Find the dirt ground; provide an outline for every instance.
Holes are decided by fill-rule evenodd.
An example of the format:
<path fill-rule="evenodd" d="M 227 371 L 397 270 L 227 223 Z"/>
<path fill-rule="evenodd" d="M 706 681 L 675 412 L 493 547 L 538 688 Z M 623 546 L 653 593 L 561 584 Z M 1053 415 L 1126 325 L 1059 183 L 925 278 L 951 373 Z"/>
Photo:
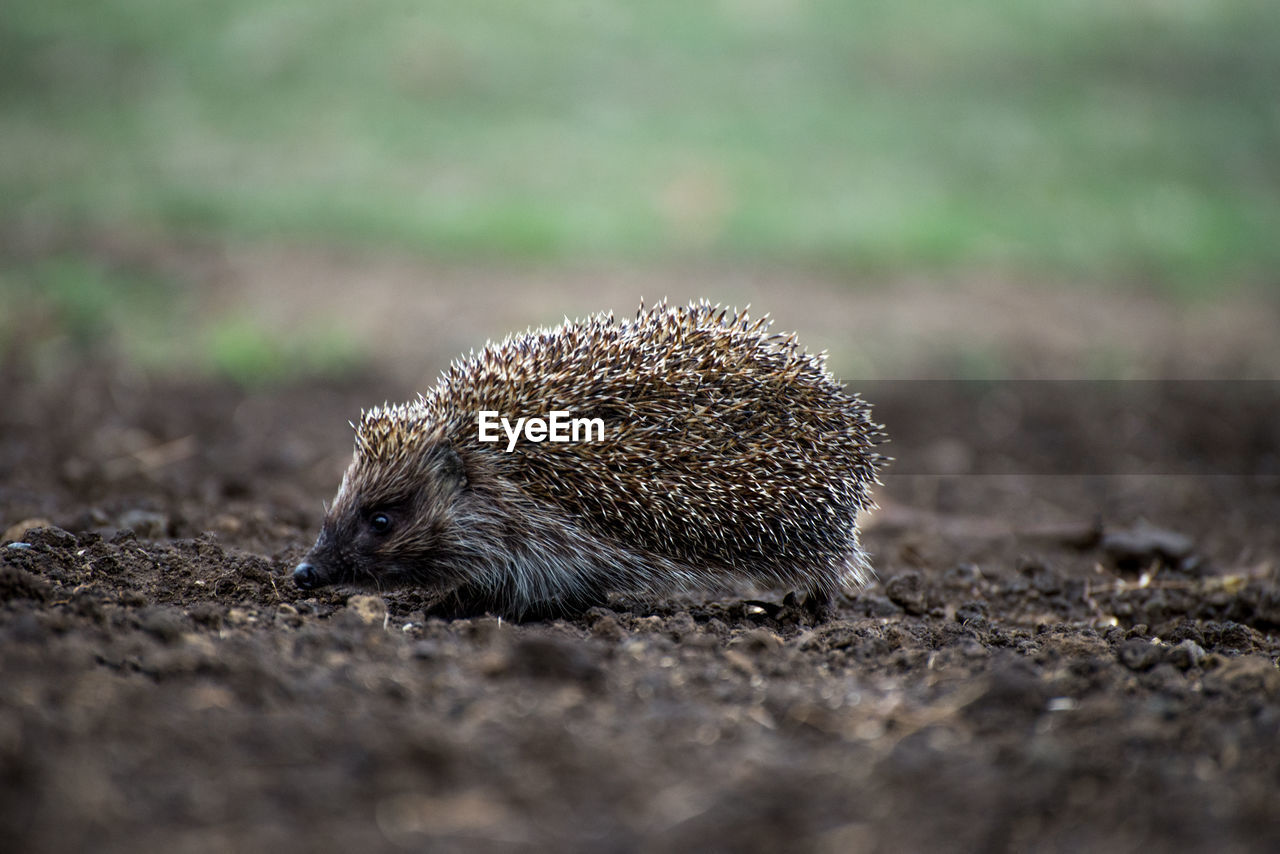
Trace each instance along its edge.
<path fill-rule="evenodd" d="M 970 442 L 955 425 L 990 424 L 990 400 L 958 389 L 945 407 L 923 406 L 912 383 L 878 385 L 877 412 L 905 441 L 864 534 L 880 579 L 817 626 L 774 594 L 642 603 L 617 601 L 572 620 L 518 625 L 490 618 L 448 621 L 426 615 L 420 593 L 297 592 L 286 575 L 312 539 L 351 448 L 347 421 L 366 405 L 406 394 L 392 370 L 250 391 L 217 382 L 143 377 L 108 359 L 39 375 L 18 351 L 5 361 L 0 426 L 0 528 L 14 526 L 0 550 L 0 834 L 11 851 L 476 851 L 1280 851 L 1280 475 L 1274 469 L 1188 470 L 1186 444 L 1152 441 L 1154 459 L 1077 474 L 1068 435 L 1094 435 L 1105 418 L 1068 395 L 1031 395 L 1018 410 L 1003 446 L 1021 465 L 950 465 Z M 1183 399 L 1173 413 L 1180 436 L 1246 443 L 1245 461 L 1276 439 L 1275 407 L 1241 407 L 1238 414 Z"/>

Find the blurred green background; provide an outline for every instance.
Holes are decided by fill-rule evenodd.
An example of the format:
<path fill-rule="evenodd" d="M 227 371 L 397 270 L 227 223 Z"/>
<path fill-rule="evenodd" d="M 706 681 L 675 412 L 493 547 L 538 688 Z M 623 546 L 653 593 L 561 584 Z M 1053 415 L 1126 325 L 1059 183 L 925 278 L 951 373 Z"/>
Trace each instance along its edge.
<path fill-rule="evenodd" d="M 94 263 L 77 254 L 78 236 L 102 232 L 388 249 L 452 263 L 763 264 L 864 280 L 915 274 L 994 273 L 1024 281 L 1082 281 L 1106 289 L 1134 284 L 1192 298 L 1245 286 L 1273 288 L 1280 255 L 1280 6 L 1275 0 L 982 0 L 978 2 L 746 0 L 635 3 L 396 0 L 6 0 L 0 20 L 0 273 L 8 294 L 54 295 L 76 307 L 75 270 Z M 120 275 L 80 270 L 86 287 L 101 288 Z M 31 247 L 33 233 L 58 249 L 52 261 Z"/>

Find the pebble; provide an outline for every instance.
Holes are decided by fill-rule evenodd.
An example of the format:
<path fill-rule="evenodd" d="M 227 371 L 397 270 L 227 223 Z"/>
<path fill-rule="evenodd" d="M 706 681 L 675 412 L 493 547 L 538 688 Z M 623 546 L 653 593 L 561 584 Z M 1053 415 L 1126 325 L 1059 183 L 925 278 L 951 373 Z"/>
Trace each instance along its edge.
<path fill-rule="evenodd" d="M 603 640 L 615 642 L 625 639 L 627 633 L 613 614 L 600 614 L 591 625 L 591 631 L 594 636 Z"/>
<path fill-rule="evenodd" d="M 978 583 L 983 580 L 982 572 L 977 564 L 969 562 L 961 562 L 947 570 L 944 575 L 944 580 L 948 585 L 957 586 L 966 586 Z"/>
<path fill-rule="evenodd" d="M 1017 568 L 1019 574 L 1026 578 L 1034 589 L 1045 595 L 1053 595 L 1062 591 L 1063 579 L 1042 559 L 1038 557 L 1023 556 L 1018 559 Z"/>
<path fill-rule="evenodd" d="M 133 530 L 137 536 L 146 539 L 158 539 L 165 538 L 168 534 L 170 521 L 168 516 L 162 513 L 135 508 L 122 513 L 118 520 L 118 527 Z"/>
<path fill-rule="evenodd" d="M 276 616 L 277 620 L 289 626 L 296 628 L 302 625 L 303 619 L 297 608 L 288 603 L 281 603 L 276 610 Z"/>
<path fill-rule="evenodd" d="M 1167 660 L 1177 668 L 1184 670 L 1199 666 L 1203 661 L 1206 655 L 1206 650 L 1194 641 L 1188 638 L 1183 640 L 1168 651 Z"/>
<path fill-rule="evenodd" d="M 47 519 L 39 517 L 33 517 L 18 522 L 8 527 L 0 537 L 0 541 L 6 542 L 11 541 L 20 541 L 24 539 L 24 535 L 30 530 L 38 528 L 50 528 L 54 527 L 53 523 Z"/>
<path fill-rule="evenodd" d="M 919 572 L 913 571 L 907 571 L 893 577 L 886 582 L 884 589 L 887 597 L 909 614 L 916 615 L 924 614 L 926 608 L 924 582 Z"/>
<path fill-rule="evenodd" d="M 349 598 L 347 604 L 348 611 L 356 615 L 361 623 L 368 625 L 380 625 L 385 622 L 387 611 L 386 606 L 381 597 L 372 595 L 354 595 Z"/>
<path fill-rule="evenodd" d="M 252 610 L 240 607 L 233 607 L 228 610 L 224 618 L 226 624 L 232 627 L 241 627 L 259 622 L 258 617 Z"/>
<path fill-rule="evenodd" d="M 1157 664 L 1161 657 L 1161 646 L 1140 638 L 1133 638 L 1123 642 L 1120 646 L 1117 653 L 1120 662 L 1129 669 L 1135 671 L 1142 671 L 1149 670 Z"/>
<path fill-rule="evenodd" d="M 1176 564 L 1191 553 L 1193 545 L 1191 538 L 1179 533 L 1144 524 L 1132 528 L 1106 532 L 1102 538 L 1101 547 L 1105 554 L 1118 566 L 1138 568 L 1160 559 L 1170 565 Z"/>

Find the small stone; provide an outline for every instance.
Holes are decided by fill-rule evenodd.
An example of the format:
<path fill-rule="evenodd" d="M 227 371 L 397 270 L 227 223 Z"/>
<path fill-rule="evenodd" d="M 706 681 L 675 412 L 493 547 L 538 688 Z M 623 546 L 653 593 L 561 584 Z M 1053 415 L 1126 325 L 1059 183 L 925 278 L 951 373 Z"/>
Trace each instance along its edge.
<path fill-rule="evenodd" d="M 663 631 L 664 626 L 664 622 L 660 617 L 654 616 L 639 617 L 633 622 L 634 629 L 639 632 L 647 633 Z"/>
<path fill-rule="evenodd" d="M 1144 524 L 1132 528 L 1108 532 L 1101 539 L 1101 548 L 1117 567 L 1124 569 L 1139 570 L 1156 561 L 1161 561 L 1170 566 L 1175 566 L 1192 552 L 1193 541 L 1185 535 Z"/>
<path fill-rule="evenodd" d="M 68 531 L 52 525 L 28 529 L 22 540 L 36 547 L 42 547 L 46 549 L 75 549 L 79 544 L 75 535 Z"/>
<path fill-rule="evenodd" d="M 360 622 L 366 625 L 380 625 L 385 622 L 387 614 L 386 606 L 381 597 L 370 595 L 356 595 L 349 598 L 347 604 L 348 610 L 359 618 Z"/>
<path fill-rule="evenodd" d="M 276 614 L 277 620 L 291 627 L 295 628 L 299 626 L 303 623 L 303 619 L 300 615 L 298 609 L 289 603 L 282 603 L 277 607 Z"/>
<path fill-rule="evenodd" d="M 1203 647 L 1205 640 L 1204 634 L 1200 627 L 1194 620 L 1184 619 L 1169 633 L 1168 640 L 1172 643 L 1177 643 L 1186 640 L 1191 640 L 1198 646 Z"/>
<path fill-rule="evenodd" d="M 1219 642 L 1222 648 L 1232 651 L 1245 653 L 1255 651 L 1258 645 L 1253 632 L 1249 627 L 1239 623 L 1227 622 L 1222 627 Z"/>
<path fill-rule="evenodd" d="M 977 563 L 964 562 L 956 565 L 946 571 L 943 577 L 947 585 L 959 587 L 968 586 L 979 582 L 984 578 Z"/>
<path fill-rule="evenodd" d="M 236 607 L 229 609 L 225 616 L 225 620 L 226 624 L 232 627 L 241 627 L 258 622 L 257 614 L 252 611 L 244 608 Z"/>
<path fill-rule="evenodd" d="M 53 523 L 47 519 L 39 517 L 33 517 L 18 522 L 8 527 L 0 537 L 0 542 L 22 541 L 27 531 L 39 528 L 50 528 L 54 527 Z"/>
<path fill-rule="evenodd" d="M 591 631 L 594 636 L 603 640 L 616 642 L 625 639 L 627 633 L 613 614 L 603 614 L 596 617 L 591 626 Z"/>
<path fill-rule="evenodd" d="M 1167 660 L 1174 666 L 1182 670 L 1187 670 L 1200 665 L 1206 656 L 1206 650 L 1190 638 L 1183 640 L 1169 650 Z"/>
<path fill-rule="evenodd" d="M 955 621 L 981 631 L 988 629 L 990 625 L 988 617 L 988 605 L 985 601 L 975 600 L 963 603 L 955 610 Z"/>
<path fill-rule="evenodd" d="M 695 621 L 690 614 L 686 612 L 682 612 L 674 615 L 668 619 L 666 629 L 676 639 L 684 639 L 697 633 L 697 626 Z"/>
<path fill-rule="evenodd" d="M 162 513 L 140 509 L 132 509 L 121 514 L 118 520 L 118 527 L 133 530 L 138 537 L 145 539 L 160 539 L 167 536 L 169 527 L 169 517 Z"/>
<path fill-rule="evenodd" d="M 1127 668 L 1134 671 L 1143 671 L 1151 669 L 1159 662 L 1161 655 L 1161 649 L 1159 645 L 1140 638 L 1133 638 L 1122 643 L 1117 654 L 1120 661 Z"/>
<path fill-rule="evenodd" d="M 922 614 L 927 610 L 924 583 L 919 572 L 907 571 L 889 579 L 885 585 L 885 592 L 888 598 L 909 614 L 916 615 Z"/>
<path fill-rule="evenodd" d="M 243 527 L 242 521 L 237 517 L 233 515 L 224 513 L 216 517 L 213 521 L 213 525 L 218 531 L 228 534 L 238 534 Z"/>
<path fill-rule="evenodd" d="M 1034 589 L 1045 595 L 1054 595 L 1061 591 L 1063 582 L 1061 576 L 1052 569 L 1041 557 L 1022 556 L 1018 561 L 1017 569 L 1020 574 L 1027 579 Z"/>

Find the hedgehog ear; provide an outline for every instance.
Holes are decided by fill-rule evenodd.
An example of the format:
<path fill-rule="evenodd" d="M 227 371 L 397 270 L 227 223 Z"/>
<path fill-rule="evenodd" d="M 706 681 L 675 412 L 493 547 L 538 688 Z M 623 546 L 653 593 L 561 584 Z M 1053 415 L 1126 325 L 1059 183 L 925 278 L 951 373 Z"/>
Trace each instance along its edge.
<path fill-rule="evenodd" d="M 459 489 L 467 487 L 468 480 L 464 461 L 460 455 L 451 448 L 445 447 L 441 457 L 441 466 L 440 471 L 443 479 L 453 482 Z"/>

